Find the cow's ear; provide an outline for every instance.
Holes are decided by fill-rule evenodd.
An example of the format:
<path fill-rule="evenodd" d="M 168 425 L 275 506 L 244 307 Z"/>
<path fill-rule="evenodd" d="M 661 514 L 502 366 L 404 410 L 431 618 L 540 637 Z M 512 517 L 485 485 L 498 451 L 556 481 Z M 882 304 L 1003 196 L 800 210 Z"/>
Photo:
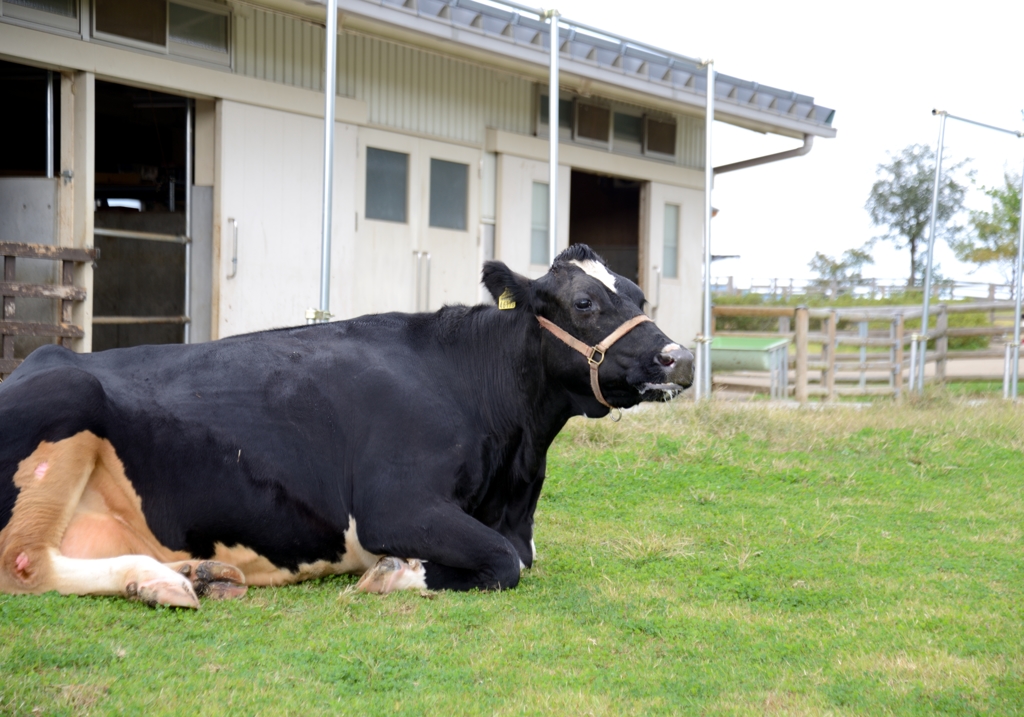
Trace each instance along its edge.
<path fill-rule="evenodd" d="M 503 262 L 495 261 L 487 261 L 484 265 L 482 275 L 482 281 L 498 305 L 499 309 L 529 309 L 531 305 L 531 283 L 529 279 L 512 271 Z"/>

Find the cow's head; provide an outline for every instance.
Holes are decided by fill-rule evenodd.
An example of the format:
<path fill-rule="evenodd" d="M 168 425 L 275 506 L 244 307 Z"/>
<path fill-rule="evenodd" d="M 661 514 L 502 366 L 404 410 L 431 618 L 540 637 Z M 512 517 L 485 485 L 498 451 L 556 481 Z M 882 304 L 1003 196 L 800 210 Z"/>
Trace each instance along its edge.
<path fill-rule="evenodd" d="M 588 417 L 605 415 L 609 407 L 626 408 L 644 401 L 666 400 L 693 384 L 693 354 L 667 337 L 654 323 L 643 316 L 644 295 L 635 283 L 609 270 L 603 259 L 586 245 L 576 244 L 561 253 L 545 276 L 533 281 L 513 272 L 501 262 L 486 262 L 483 273 L 483 281 L 501 308 L 535 315 L 541 327 L 546 372 L 572 392 Z M 607 349 L 602 360 L 600 351 L 593 353 L 590 362 L 585 354 L 615 334 L 621 326 L 625 331 Z M 592 389 L 592 363 L 600 362 L 597 372 L 599 391 Z"/>

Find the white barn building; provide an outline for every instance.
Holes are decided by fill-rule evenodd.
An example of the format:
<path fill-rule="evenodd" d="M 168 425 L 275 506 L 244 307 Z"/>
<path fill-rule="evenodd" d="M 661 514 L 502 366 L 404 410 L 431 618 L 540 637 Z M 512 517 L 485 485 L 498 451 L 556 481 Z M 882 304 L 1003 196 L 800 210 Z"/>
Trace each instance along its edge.
<path fill-rule="evenodd" d="M 74 316 L 86 335 L 75 342 L 80 351 L 146 343 L 206 340 L 300 322 L 319 297 L 325 8 L 311 0 L 0 0 L 0 93 L 6 96 L 0 156 L 0 242 L 28 242 L 101 249 L 98 262 L 80 265 L 75 281 L 89 290 Z M 519 6 L 461 0 L 339 0 L 331 311 L 343 318 L 370 312 L 432 310 L 446 303 L 480 301 L 480 262 L 494 257 L 533 277 L 548 265 L 547 24 Z M 568 22 L 562 26 L 557 243 L 590 243 L 618 272 L 636 279 L 652 303 L 651 311 L 668 334 L 689 341 L 699 332 L 701 297 L 705 76 L 697 61 Z M 715 119 L 747 128 L 802 139 L 834 136 L 833 112 L 805 96 L 718 75 Z M 24 260 L 18 264 L 19 281 L 43 270 Z M 51 310 L 25 300 L 18 317 Z M 47 120 L 47 77 L 53 108 Z"/>

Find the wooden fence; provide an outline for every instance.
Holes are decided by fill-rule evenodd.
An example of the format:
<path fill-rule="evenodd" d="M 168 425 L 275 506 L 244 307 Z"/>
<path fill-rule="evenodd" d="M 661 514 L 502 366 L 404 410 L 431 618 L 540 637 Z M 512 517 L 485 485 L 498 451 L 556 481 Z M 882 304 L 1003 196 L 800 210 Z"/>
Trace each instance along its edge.
<path fill-rule="evenodd" d="M 43 337 L 55 339 L 62 344 L 69 347 L 71 340 L 85 336 L 83 329 L 73 324 L 73 303 L 86 300 L 86 289 L 74 286 L 74 268 L 76 263 L 93 262 L 97 257 L 97 251 L 44 245 L 0 242 L 0 255 L 3 259 L 3 280 L 0 284 L 0 295 L 3 305 L 3 314 L 0 323 L 0 342 L 2 346 L 0 357 L 0 380 L 10 374 L 23 359 L 15 358 L 15 337 Z M 18 282 L 16 278 L 16 262 L 18 258 L 60 261 L 59 285 Z M 18 321 L 16 311 L 16 300 L 21 297 L 51 299 L 59 302 L 58 320 L 53 323 Z"/>
<path fill-rule="evenodd" d="M 909 380 L 911 342 L 917 339 L 921 329 L 908 330 L 907 322 L 921 319 L 921 306 L 825 308 L 726 305 L 713 307 L 713 334 L 722 336 L 788 337 L 794 346 L 789 365 L 794 374 L 790 390 L 798 402 L 805 402 L 813 395 L 832 401 L 840 396 L 900 395 Z M 951 361 L 970 359 L 1003 359 L 1006 341 L 1012 341 L 1014 303 L 1006 301 L 987 301 L 959 304 L 935 304 L 931 315 L 935 322 L 927 336 L 935 346 L 926 353 L 925 361 L 934 367 L 925 381 L 976 380 L 1002 381 L 1002 372 L 961 373 L 952 377 L 948 370 Z M 778 331 L 726 331 L 717 329 L 718 318 L 743 317 L 778 320 Z M 1002 337 L 998 347 L 966 350 L 949 350 L 950 338 Z M 985 315 L 985 325 L 957 327 L 948 326 L 951 314 L 973 314 Z M 721 386 L 746 382 L 750 386 L 751 373 L 715 375 L 715 383 Z M 819 326 L 817 331 L 810 331 L 812 319 Z"/>

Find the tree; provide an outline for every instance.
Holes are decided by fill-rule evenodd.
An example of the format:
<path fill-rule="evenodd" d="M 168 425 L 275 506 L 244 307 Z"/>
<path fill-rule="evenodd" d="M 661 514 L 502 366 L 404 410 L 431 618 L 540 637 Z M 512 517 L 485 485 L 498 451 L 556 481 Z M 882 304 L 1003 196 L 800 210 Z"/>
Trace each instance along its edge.
<path fill-rule="evenodd" d="M 880 178 L 872 186 L 866 206 L 874 225 L 888 227 L 887 233 L 875 238 L 894 242 L 898 249 L 910 247 L 910 274 L 907 287 L 915 286 L 921 262 L 919 256 L 930 220 L 935 166 L 935 152 L 927 145 L 909 145 L 897 155 L 890 154 L 890 163 L 879 164 L 875 174 Z M 967 159 L 943 169 L 937 208 L 936 234 L 945 236 L 952 244 L 962 231 L 961 227 L 947 224 L 951 219 L 961 212 L 966 189 L 956 178 L 956 174 L 971 160 Z M 968 178 L 974 177 L 971 171 L 966 173 Z"/>
<path fill-rule="evenodd" d="M 1014 262 L 1016 258 L 1019 235 L 1021 204 L 1021 177 L 1006 172 L 1003 187 L 985 188 L 985 193 L 992 201 L 992 211 L 970 211 L 970 222 L 973 232 L 951 243 L 957 258 L 963 261 L 980 265 L 996 263 L 1007 280 L 1012 280 Z"/>
<path fill-rule="evenodd" d="M 814 257 L 808 264 L 809 268 L 819 276 L 810 283 L 810 289 L 830 294 L 834 299 L 840 288 L 850 288 L 862 279 L 862 270 L 864 265 L 875 263 L 869 251 L 871 242 L 860 248 L 848 250 L 838 259 L 816 252 Z"/>

